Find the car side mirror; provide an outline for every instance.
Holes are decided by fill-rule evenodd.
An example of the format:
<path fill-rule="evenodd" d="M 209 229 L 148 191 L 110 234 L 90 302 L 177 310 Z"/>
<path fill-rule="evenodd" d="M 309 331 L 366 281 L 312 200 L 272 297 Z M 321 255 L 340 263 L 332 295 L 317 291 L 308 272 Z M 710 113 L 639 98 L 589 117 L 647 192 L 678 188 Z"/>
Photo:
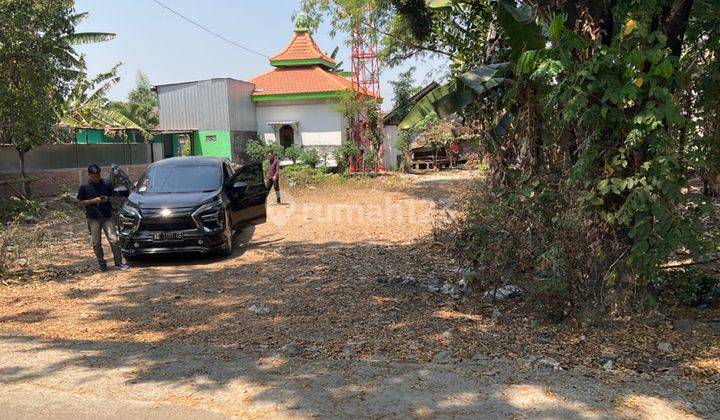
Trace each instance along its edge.
<path fill-rule="evenodd" d="M 126 198 L 129 196 L 129 190 L 124 186 L 118 186 L 113 189 L 113 195 L 116 196 Z"/>

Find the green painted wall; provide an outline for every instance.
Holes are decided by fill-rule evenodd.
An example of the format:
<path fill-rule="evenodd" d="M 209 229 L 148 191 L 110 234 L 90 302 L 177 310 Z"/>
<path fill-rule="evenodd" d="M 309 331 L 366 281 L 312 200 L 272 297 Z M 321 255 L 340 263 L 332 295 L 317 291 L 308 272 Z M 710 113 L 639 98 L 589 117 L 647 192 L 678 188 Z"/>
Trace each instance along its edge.
<path fill-rule="evenodd" d="M 212 156 L 232 158 L 231 135 L 230 131 L 219 131 L 198 131 L 193 140 L 193 154 L 197 156 Z M 207 139 L 212 136 L 215 136 L 215 139 L 211 141 Z"/>
<path fill-rule="evenodd" d="M 105 135 L 103 129 L 78 129 L 76 132 L 76 141 L 80 144 L 89 144 L 112 143 L 120 143 L 124 142 L 119 137 L 116 139 Z M 126 142 L 136 142 L 136 132 L 129 130 L 126 132 L 127 136 Z"/>
<path fill-rule="evenodd" d="M 76 131 L 76 139 L 77 143 L 84 144 L 92 144 L 109 143 L 113 142 L 113 139 L 104 135 L 104 131 L 97 129 L 89 129 L 85 130 L 81 129 Z"/>

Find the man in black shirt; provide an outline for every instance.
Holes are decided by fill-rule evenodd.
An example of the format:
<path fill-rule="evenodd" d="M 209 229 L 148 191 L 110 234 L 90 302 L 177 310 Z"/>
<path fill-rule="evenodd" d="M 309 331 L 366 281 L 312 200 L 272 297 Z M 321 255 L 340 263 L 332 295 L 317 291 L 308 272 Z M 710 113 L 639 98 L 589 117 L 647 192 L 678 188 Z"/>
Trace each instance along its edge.
<path fill-rule="evenodd" d="M 101 233 L 104 232 L 112 250 L 116 267 L 122 269 L 128 269 L 127 265 L 123 263 L 122 256 L 116 233 L 116 229 L 112 219 L 112 206 L 108 198 L 113 194 L 113 190 L 109 183 L 101 178 L 101 171 L 99 165 L 93 164 L 88 167 L 89 182 L 81 186 L 78 192 L 77 198 L 80 206 L 84 207 L 91 237 L 92 244 L 94 252 L 98 260 L 101 271 L 107 271 L 107 264 L 104 259 L 104 255 L 101 240 Z"/>

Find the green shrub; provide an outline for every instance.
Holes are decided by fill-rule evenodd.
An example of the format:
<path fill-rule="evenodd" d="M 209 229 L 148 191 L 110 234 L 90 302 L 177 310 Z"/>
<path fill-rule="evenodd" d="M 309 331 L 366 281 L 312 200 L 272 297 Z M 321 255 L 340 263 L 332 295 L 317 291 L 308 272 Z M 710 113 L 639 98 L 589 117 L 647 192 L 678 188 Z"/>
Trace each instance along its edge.
<path fill-rule="evenodd" d="M 285 153 L 285 149 L 280 143 L 276 142 L 271 142 L 266 148 L 266 155 L 269 151 L 273 151 L 274 154 L 276 158 L 280 160 L 284 159 Z"/>
<path fill-rule="evenodd" d="M 597 312 L 608 312 L 614 303 L 609 297 L 612 291 L 624 289 L 620 285 L 631 277 L 622 273 L 612 276 L 606 275 L 626 250 L 618 239 L 599 218 L 590 218 L 564 182 L 548 184 L 535 181 L 515 188 L 480 192 L 465 203 L 465 216 L 454 223 L 454 229 L 447 230 L 448 241 L 455 240 L 453 251 L 463 266 L 472 267 L 477 280 L 473 287 L 478 290 L 491 290 L 508 282 L 522 289 L 532 307 L 547 318 L 558 321 L 576 312 L 589 308 Z M 619 300 L 629 297 L 616 295 Z"/>
<path fill-rule="evenodd" d="M 266 147 L 262 141 L 258 139 L 252 139 L 247 142 L 246 148 L 246 152 L 248 156 L 251 161 L 260 161 L 264 159 L 266 154 Z"/>
<path fill-rule="evenodd" d="M 320 160 L 319 153 L 314 149 L 305 149 L 301 155 L 301 159 L 302 163 L 314 169 L 318 164 Z"/>
<path fill-rule="evenodd" d="M 341 178 L 337 175 L 329 173 L 325 168 L 315 168 L 302 164 L 297 164 L 283 167 L 282 171 L 282 175 L 285 182 L 292 186 L 299 185 L 301 186 L 305 185 L 320 184 L 335 179 Z"/>
<path fill-rule="evenodd" d="M 374 150 L 368 149 L 364 151 L 363 160 L 366 170 L 374 170 L 376 163 L 377 156 Z"/>
<path fill-rule="evenodd" d="M 14 196 L 7 200 L 0 200 L 0 223 L 4 224 L 13 221 L 20 219 L 26 216 L 37 216 L 41 213 L 42 209 L 41 203 L 36 200 L 28 200 Z"/>
<path fill-rule="evenodd" d="M 302 150 L 299 146 L 295 145 L 288 147 L 285 150 L 284 154 L 285 158 L 290 160 L 294 163 L 293 164 L 297 163 L 297 161 L 301 156 L 303 151 Z"/>
<path fill-rule="evenodd" d="M 266 156 L 269 151 L 273 151 L 276 157 L 281 160 L 284 158 L 285 150 L 281 144 L 274 142 L 266 145 L 261 139 L 250 139 L 246 145 L 246 152 L 251 161 L 262 161 L 266 159 Z"/>

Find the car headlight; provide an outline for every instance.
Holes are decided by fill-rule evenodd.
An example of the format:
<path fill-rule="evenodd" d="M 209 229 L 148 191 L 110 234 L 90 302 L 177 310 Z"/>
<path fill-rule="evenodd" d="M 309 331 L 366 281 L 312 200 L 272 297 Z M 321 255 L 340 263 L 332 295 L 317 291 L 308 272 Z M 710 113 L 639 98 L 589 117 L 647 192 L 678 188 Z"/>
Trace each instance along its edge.
<path fill-rule="evenodd" d="M 139 210 L 134 206 L 129 203 L 131 202 L 126 202 L 119 214 L 119 230 L 122 232 L 127 232 L 135 230 L 139 224 L 141 217 Z"/>
<path fill-rule="evenodd" d="M 198 226 L 207 231 L 222 230 L 225 226 L 225 209 L 221 198 L 219 197 L 214 200 L 201 206 L 194 212 L 192 216 Z"/>

